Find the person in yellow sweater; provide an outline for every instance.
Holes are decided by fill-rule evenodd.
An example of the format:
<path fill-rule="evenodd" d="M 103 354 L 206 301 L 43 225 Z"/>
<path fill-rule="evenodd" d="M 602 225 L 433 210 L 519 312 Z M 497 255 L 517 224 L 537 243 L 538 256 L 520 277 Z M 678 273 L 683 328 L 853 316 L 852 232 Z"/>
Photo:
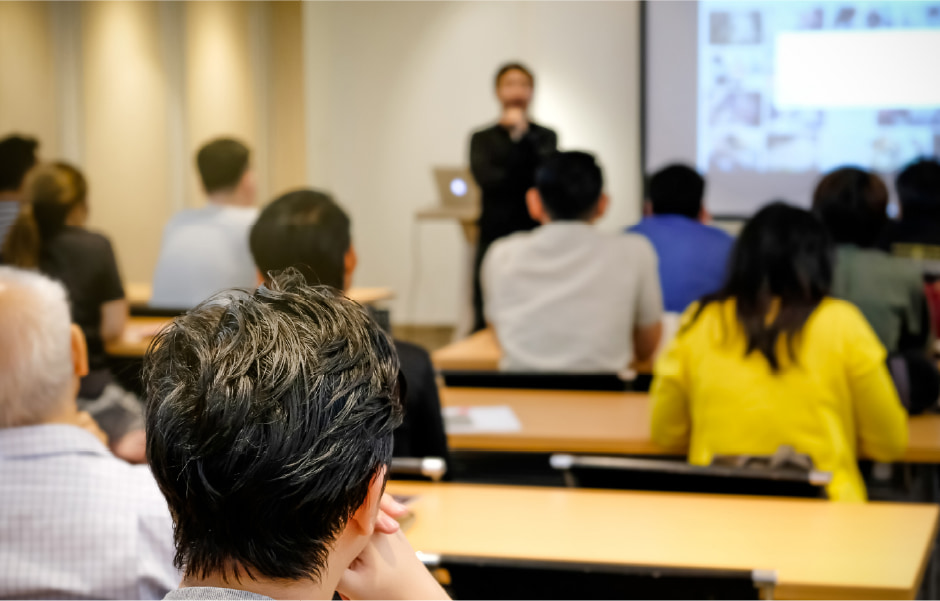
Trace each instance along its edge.
<path fill-rule="evenodd" d="M 691 464 L 708 465 L 715 455 L 771 455 L 783 444 L 811 457 L 818 469 L 832 472 L 833 478 L 827 489 L 828 498 L 839 501 L 866 501 L 866 488 L 857 467 L 857 456 L 888 462 L 902 456 L 907 444 L 907 418 L 885 363 L 886 351 L 860 311 L 850 303 L 829 297 L 833 272 L 833 245 L 823 225 L 809 212 L 776 202 L 757 213 L 741 232 L 731 259 L 724 289 L 692 305 L 683 315 L 680 332 L 656 363 L 652 388 L 652 438 L 658 444 L 669 449 L 688 449 L 688 459 Z"/>

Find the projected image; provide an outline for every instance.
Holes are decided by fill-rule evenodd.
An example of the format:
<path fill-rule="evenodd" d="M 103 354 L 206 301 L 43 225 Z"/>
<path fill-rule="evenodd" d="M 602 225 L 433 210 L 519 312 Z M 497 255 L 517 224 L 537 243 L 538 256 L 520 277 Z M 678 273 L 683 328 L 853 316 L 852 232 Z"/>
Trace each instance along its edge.
<path fill-rule="evenodd" d="M 890 173 L 917 156 L 940 154 L 940 79 L 934 73 L 933 59 L 940 56 L 940 2 L 900 1 L 860 2 L 751 2 L 706 0 L 699 3 L 697 158 L 699 168 L 710 173 L 819 173 L 850 162 Z"/>

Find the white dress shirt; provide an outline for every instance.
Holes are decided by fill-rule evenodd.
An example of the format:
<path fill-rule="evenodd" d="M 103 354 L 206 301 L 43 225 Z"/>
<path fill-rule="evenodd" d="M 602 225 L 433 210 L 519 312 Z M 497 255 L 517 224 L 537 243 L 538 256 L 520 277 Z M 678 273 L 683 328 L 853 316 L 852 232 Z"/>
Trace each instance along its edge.
<path fill-rule="evenodd" d="M 181 575 L 173 566 L 174 548 L 171 518 L 165 501 L 147 466 L 133 466 L 117 458 L 94 436 L 78 427 L 66 425 L 42 425 L 0 429 L 0 598 L 28 598 L 160 599 L 180 583 Z"/>
<path fill-rule="evenodd" d="M 487 321 L 493 326 L 503 352 L 501 369 L 511 371 L 620 373 L 627 369 L 633 357 L 633 333 L 635 328 L 650 326 L 661 320 L 663 309 L 656 254 L 648 240 L 640 235 L 606 233 L 585 222 L 561 221 L 543 225 L 530 232 L 520 232 L 497 241 L 488 250 L 483 263 L 481 277 Z"/>

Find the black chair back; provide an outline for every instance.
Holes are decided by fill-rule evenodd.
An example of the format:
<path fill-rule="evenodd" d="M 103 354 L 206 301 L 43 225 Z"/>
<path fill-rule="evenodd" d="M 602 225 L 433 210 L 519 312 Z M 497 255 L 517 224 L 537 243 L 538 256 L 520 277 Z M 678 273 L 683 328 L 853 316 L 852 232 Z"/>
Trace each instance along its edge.
<path fill-rule="evenodd" d="M 621 379 L 617 374 L 609 373 L 552 373 L 451 370 L 445 370 L 440 373 L 448 387 L 568 390 L 593 391 L 623 391 L 632 390 L 632 382 Z"/>

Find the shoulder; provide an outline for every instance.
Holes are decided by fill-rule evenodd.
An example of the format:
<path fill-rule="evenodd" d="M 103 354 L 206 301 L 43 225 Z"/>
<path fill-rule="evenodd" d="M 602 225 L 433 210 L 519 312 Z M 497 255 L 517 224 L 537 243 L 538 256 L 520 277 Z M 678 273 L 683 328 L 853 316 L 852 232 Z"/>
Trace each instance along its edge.
<path fill-rule="evenodd" d="M 395 338 L 393 341 L 400 358 L 402 365 L 406 363 L 417 365 L 426 365 L 430 366 L 431 362 L 429 353 L 423 348 L 415 344 L 399 340 Z"/>
<path fill-rule="evenodd" d="M 527 247 L 533 238 L 533 233 L 539 229 L 537 227 L 536 230 L 516 232 L 499 239 L 492 243 L 486 253 L 486 257 L 507 257 Z"/>
<path fill-rule="evenodd" d="M 471 135 L 471 139 L 479 139 L 488 137 L 493 135 L 498 130 L 499 126 L 498 124 L 491 124 L 475 129 Z"/>
<path fill-rule="evenodd" d="M 814 312 L 812 317 L 814 321 L 826 326 L 845 327 L 855 327 L 861 325 L 867 325 L 868 321 L 858 307 L 849 301 L 832 297 L 826 297 L 820 303 Z"/>
<path fill-rule="evenodd" d="M 654 247 L 648 238 L 640 232 L 631 232 L 627 232 L 618 234 L 607 234 L 613 240 L 615 245 L 619 247 L 625 252 L 631 255 L 647 256 L 651 258 L 656 258 L 656 252 Z"/>
<path fill-rule="evenodd" d="M 66 244 L 85 250 L 112 253 L 112 245 L 109 238 L 100 233 L 82 228 L 71 228 L 59 236 L 59 239 Z"/>
<path fill-rule="evenodd" d="M 547 127 L 535 122 L 530 122 L 530 130 L 542 135 L 557 137 L 557 135 L 555 131 Z"/>

